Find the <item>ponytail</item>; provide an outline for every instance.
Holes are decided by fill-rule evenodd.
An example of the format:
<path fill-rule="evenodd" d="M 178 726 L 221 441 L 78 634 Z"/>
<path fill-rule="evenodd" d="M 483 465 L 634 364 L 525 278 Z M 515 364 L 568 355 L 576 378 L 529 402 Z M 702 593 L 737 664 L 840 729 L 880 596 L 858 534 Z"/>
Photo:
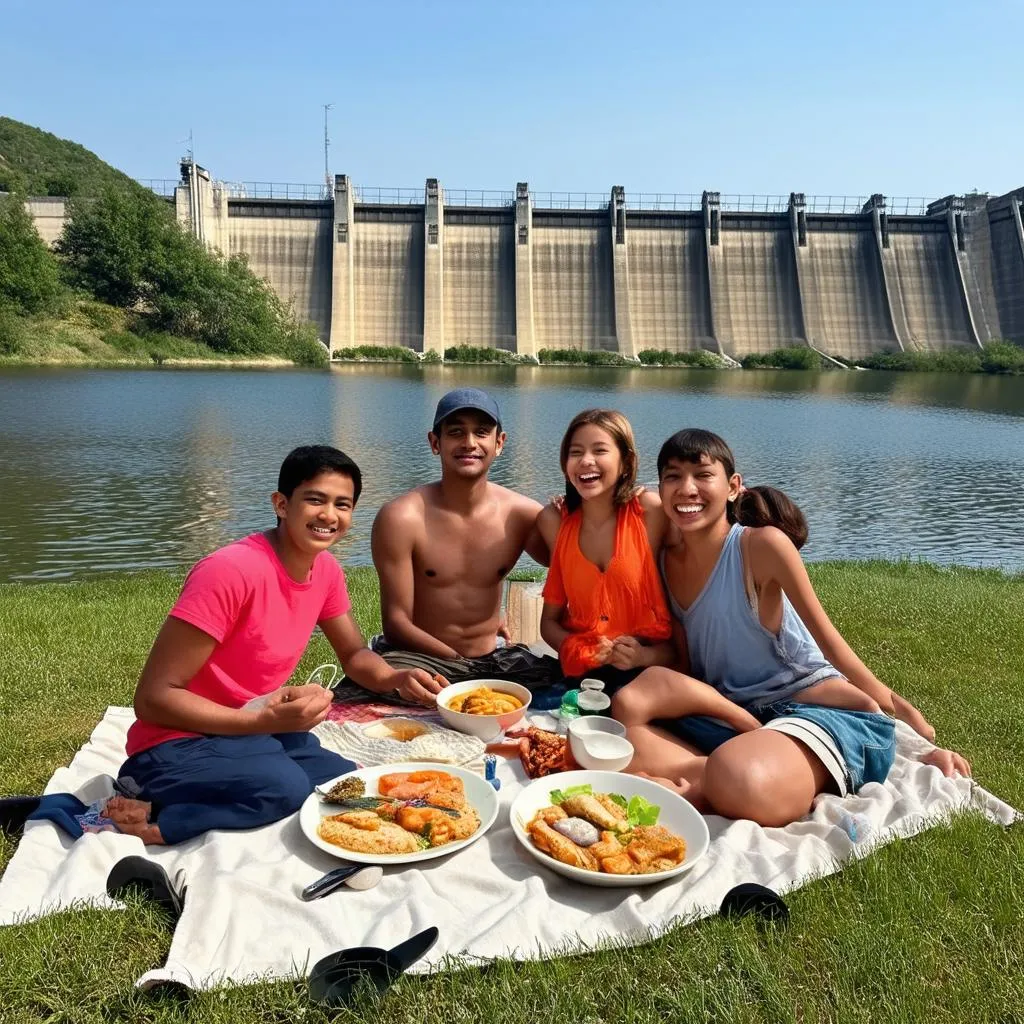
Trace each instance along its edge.
<path fill-rule="evenodd" d="M 807 542 L 809 532 L 806 519 L 798 506 L 782 491 L 769 486 L 756 486 L 744 490 L 729 507 L 729 521 L 752 527 L 774 526 L 786 534 L 798 550 Z"/>

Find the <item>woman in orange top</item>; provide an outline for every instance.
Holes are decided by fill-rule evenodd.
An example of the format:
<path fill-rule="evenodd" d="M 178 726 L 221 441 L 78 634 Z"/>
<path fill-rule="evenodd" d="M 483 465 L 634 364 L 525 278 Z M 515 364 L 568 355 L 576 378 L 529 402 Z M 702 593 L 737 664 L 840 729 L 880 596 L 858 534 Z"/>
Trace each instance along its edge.
<path fill-rule="evenodd" d="M 658 495 L 636 487 L 638 457 L 631 425 L 619 411 L 592 409 L 580 413 L 572 420 L 560 446 L 560 463 L 566 479 L 565 502 L 559 507 L 550 504 L 540 514 L 537 524 L 552 553 L 541 620 L 541 635 L 558 652 L 563 672 L 571 679 L 587 675 L 604 680 L 609 693 L 630 681 L 647 666 L 671 664 L 674 659 L 671 619 L 653 555 L 660 547 L 666 522 Z"/>

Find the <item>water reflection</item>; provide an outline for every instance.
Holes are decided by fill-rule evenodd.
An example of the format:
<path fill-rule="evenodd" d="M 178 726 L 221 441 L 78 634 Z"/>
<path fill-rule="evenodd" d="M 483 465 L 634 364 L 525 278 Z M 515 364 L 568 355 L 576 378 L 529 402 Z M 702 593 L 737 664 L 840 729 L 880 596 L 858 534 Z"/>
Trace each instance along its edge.
<path fill-rule="evenodd" d="M 492 390 L 502 407 L 510 440 L 492 478 L 542 500 L 562 489 L 557 457 L 560 436 L 573 413 L 592 405 L 614 405 L 631 417 L 642 451 L 641 478 L 652 481 L 657 447 L 672 430 L 693 424 L 719 431 L 732 444 L 747 482 L 769 482 L 785 488 L 803 505 L 812 526 L 809 558 L 910 556 L 935 561 L 1024 567 L 1017 497 L 1024 488 L 1024 380 L 968 375 L 837 372 L 736 371 L 374 365 L 337 367 L 330 372 L 110 371 L 24 370 L 0 372 L 0 463 L 6 499 L 0 506 L 0 580 L 67 578 L 114 570 L 186 565 L 221 543 L 274 522 L 268 501 L 282 456 L 297 443 L 329 442 L 347 450 L 364 468 L 365 486 L 350 535 L 339 546 L 341 558 L 352 564 L 368 563 L 371 519 L 382 501 L 438 473 L 425 437 L 437 399 L 452 386 L 477 385 Z"/>

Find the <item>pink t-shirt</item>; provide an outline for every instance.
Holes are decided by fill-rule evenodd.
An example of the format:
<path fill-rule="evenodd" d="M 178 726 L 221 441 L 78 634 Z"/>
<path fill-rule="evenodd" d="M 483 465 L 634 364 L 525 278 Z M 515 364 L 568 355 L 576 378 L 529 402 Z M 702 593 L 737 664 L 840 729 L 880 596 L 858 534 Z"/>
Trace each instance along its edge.
<path fill-rule="evenodd" d="M 297 583 L 288 574 L 266 537 L 258 532 L 218 550 L 198 562 L 187 576 L 180 596 L 169 614 L 202 630 L 218 642 L 213 653 L 186 688 L 226 707 L 239 708 L 250 700 L 276 690 L 288 680 L 302 656 L 316 624 L 346 614 L 351 607 L 342 568 L 327 551 L 319 553 L 307 579 Z M 197 733 L 180 731 L 139 720 L 130 727 L 126 743 L 129 756 L 171 739 L 195 737 Z"/>

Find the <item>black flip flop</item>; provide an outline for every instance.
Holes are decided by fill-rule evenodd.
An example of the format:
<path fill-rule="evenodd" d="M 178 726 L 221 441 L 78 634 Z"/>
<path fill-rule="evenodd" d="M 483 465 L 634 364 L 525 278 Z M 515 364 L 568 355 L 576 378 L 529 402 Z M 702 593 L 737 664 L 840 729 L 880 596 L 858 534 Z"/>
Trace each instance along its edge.
<path fill-rule="evenodd" d="M 437 940 L 440 931 L 432 926 L 389 950 L 373 947 L 360 947 L 341 950 L 325 957 L 316 963 L 310 973 L 308 985 L 311 1001 L 322 1005 L 336 1007 L 347 1005 L 359 981 L 368 981 L 381 993 L 414 963 L 427 953 Z"/>
<path fill-rule="evenodd" d="M 181 915 L 186 889 L 176 890 L 165 870 L 159 864 L 139 856 L 128 856 L 117 862 L 112 868 L 107 878 L 106 889 L 108 897 L 121 900 L 131 891 L 138 891 L 154 902 L 170 917 L 172 924 L 176 924 Z"/>
<path fill-rule="evenodd" d="M 789 909 L 779 895 L 772 890 L 756 883 L 743 883 L 730 890 L 724 898 L 719 911 L 723 917 L 742 917 L 753 914 L 761 921 L 782 924 L 787 924 L 789 917 Z"/>
<path fill-rule="evenodd" d="M 38 809 L 41 800 L 40 796 L 8 796 L 0 799 L 0 830 L 12 836 L 16 836 L 22 832 L 27 818 Z"/>

